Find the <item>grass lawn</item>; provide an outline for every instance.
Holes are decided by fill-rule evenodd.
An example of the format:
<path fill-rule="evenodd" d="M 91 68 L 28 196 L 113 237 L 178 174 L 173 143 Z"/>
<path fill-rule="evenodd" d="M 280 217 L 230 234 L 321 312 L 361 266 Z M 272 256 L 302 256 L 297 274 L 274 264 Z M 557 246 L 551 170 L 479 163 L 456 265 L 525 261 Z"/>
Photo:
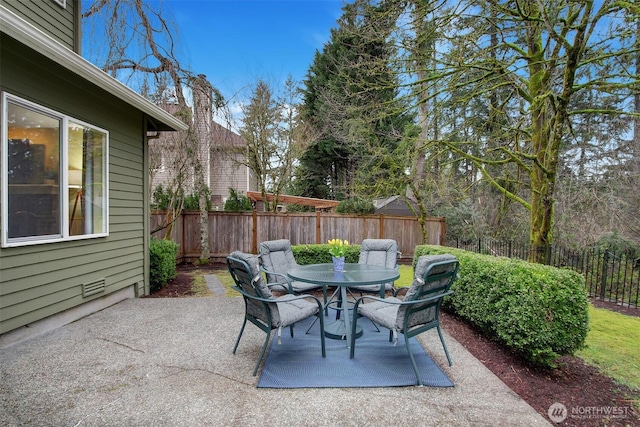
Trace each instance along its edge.
<path fill-rule="evenodd" d="M 232 289 L 230 288 L 235 284 L 231 276 L 227 270 L 220 270 L 216 271 L 216 275 L 224 287 L 227 291 L 227 296 L 240 296 L 240 294 Z"/>
<path fill-rule="evenodd" d="M 412 285 L 413 279 L 413 267 L 410 265 L 399 265 L 400 278 L 395 282 L 395 287 L 408 287 Z"/>
<path fill-rule="evenodd" d="M 632 388 L 640 389 L 640 318 L 629 316 L 603 309 L 590 306 L 589 310 L 590 318 L 590 330 L 587 336 L 586 348 L 575 354 L 589 364 L 598 367 L 603 373 Z"/>
<path fill-rule="evenodd" d="M 587 337 L 585 349 L 579 351 L 576 355 L 592 366 L 596 366 L 606 375 L 614 379 L 620 383 L 636 389 L 640 389 L 640 353 L 638 349 L 640 345 L 640 318 L 627 316 L 604 309 L 600 309 L 590 306 L 589 310 L 590 318 L 590 330 Z M 396 287 L 402 287 L 411 286 L 413 279 L 413 269 L 411 265 L 401 265 L 399 269 L 400 277 L 395 283 Z M 216 274 L 227 290 L 229 295 L 240 295 L 231 289 L 233 281 L 227 270 L 220 270 Z"/>

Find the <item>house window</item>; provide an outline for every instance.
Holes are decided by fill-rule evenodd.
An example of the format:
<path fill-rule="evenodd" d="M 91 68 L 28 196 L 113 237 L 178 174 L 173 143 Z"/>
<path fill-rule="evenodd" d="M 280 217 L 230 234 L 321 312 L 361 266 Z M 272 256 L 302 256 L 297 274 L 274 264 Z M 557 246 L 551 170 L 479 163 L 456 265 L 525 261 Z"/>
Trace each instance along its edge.
<path fill-rule="evenodd" d="M 108 196 L 107 177 L 108 132 L 93 126 L 3 92 L 2 102 L 2 246 L 7 247 L 104 236 L 108 235 Z"/>

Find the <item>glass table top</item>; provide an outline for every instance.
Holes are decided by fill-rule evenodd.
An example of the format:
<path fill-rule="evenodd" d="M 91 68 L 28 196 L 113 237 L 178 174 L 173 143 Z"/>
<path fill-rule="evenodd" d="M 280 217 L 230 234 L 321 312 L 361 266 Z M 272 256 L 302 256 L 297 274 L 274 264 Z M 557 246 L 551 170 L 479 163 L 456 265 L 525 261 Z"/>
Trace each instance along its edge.
<path fill-rule="evenodd" d="M 390 268 L 363 264 L 351 263 L 345 263 L 344 271 L 338 272 L 333 270 L 333 264 L 329 263 L 325 264 L 313 264 L 300 266 L 289 271 L 288 276 L 294 280 L 317 284 L 351 286 L 359 285 L 378 284 L 392 282 L 399 278 L 399 272 L 394 268 Z"/>

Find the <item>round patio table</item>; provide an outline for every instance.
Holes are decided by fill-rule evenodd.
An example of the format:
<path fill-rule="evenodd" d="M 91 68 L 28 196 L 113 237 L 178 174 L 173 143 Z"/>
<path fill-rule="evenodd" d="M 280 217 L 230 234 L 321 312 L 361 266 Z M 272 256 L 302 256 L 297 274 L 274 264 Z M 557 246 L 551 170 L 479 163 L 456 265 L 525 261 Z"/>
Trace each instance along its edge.
<path fill-rule="evenodd" d="M 350 344 L 351 326 L 347 301 L 347 287 L 352 286 L 382 284 L 395 281 L 399 278 L 399 272 L 396 268 L 354 263 L 346 263 L 343 271 L 334 271 L 333 264 L 318 264 L 304 265 L 291 269 L 287 274 L 293 280 L 327 286 L 336 286 L 340 292 L 341 308 L 342 314 L 341 319 L 325 326 L 325 337 L 336 339 L 346 339 L 347 348 Z M 356 333 L 358 338 L 362 333 L 361 328 Z M 327 304 L 331 303 L 331 299 Z"/>

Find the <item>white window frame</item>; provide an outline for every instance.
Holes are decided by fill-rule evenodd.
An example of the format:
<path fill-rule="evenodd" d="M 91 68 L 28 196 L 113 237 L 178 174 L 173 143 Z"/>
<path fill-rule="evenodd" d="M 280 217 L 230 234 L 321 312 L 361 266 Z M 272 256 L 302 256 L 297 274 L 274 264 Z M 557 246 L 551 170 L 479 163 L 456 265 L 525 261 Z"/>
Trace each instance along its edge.
<path fill-rule="evenodd" d="M 1 136 L 0 182 L 1 200 L 0 220 L 1 247 L 13 247 L 42 244 L 66 241 L 83 240 L 109 236 L 109 132 L 94 125 L 50 109 L 35 103 L 3 91 L 1 103 L 2 107 L 0 116 Z M 7 118 L 9 102 L 35 111 L 47 115 L 60 119 L 61 127 L 60 132 L 61 136 L 60 149 L 60 166 L 61 171 L 60 180 L 59 214 L 60 234 L 12 238 L 8 237 L 8 134 Z M 104 207 L 102 221 L 102 228 L 103 232 L 79 235 L 70 235 L 69 225 L 70 221 L 69 215 L 68 151 L 69 137 L 68 133 L 69 121 L 104 133 L 106 137 L 103 160 L 104 182 L 104 190 L 102 196 L 102 202 Z"/>
<path fill-rule="evenodd" d="M 66 0 L 52 0 L 56 3 L 62 8 L 66 8 Z"/>

